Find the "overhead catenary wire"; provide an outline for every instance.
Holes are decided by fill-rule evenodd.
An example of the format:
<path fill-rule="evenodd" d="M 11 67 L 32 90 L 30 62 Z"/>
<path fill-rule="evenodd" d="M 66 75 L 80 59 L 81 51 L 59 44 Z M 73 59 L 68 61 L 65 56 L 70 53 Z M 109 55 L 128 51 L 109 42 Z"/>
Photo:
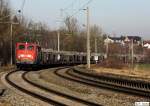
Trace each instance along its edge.
<path fill-rule="evenodd" d="M 19 20 L 23 21 L 23 11 L 25 4 L 26 0 L 23 0 L 22 4 L 19 11 L 17 12 L 21 12 L 21 18 L 20 16 L 21 19 Z"/>
<path fill-rule="evenodd" d="M 22 13 L 25 5 L 25 1 L 27 0 L 23 0 L 21 7 L 21 8 Z"/>
<path fill-rule="evenodd" d="M 66 14 L 68 18 L 72 18 L 73 16 L 77 14 L 82 10 L 89 4 L 94 0 L 89 0 L 81 6 L 78 6 L 80 7 L 76 10 L 78 11 L 76 11 L 70 15 L 65 11 L 68 10 L 70 7 L 71 9 L 71 7 L 76 1 L 76 0 L 72 2 L 71 4 L 64 8 L 60 9 L 61 13 L 60 17 L 63 19 L 62 16 L 63 18 L 63 13 L 65 13 Z M 65 22 L 63 21 L 57 20 L 57 22 Z M 81 2 L 80 1 L 80 3 L 81 3 Z M 56 22 L 56 21 L 55 20 L 55 22 Z"/>
<path fill-rule="evenodd" d="M 94 0 L 89 0 L 88 2 L 83 5 L 75 12 L 71 15 L 69 16 L 70 18 L 77 14 L 82 10 L 89 4 Z"/>
<path fill-rule="evenodd" d="M 73 4 L 77 1 L 75 0 L 75 1 L 71 3 L 71 4 L 66 7 L 62 9 L 63 13 L 66 13 L 64 14 L 69 15 L 69 19 L 70 18 L 77 14 L 82 10 L 89 4 L 94 0 L 88 0 L 86 3 L 79 7 L 80 8 L 76 10 L 78 11 L 76 11 L 70 15 L 66 12 L 65 11 L 69 9 L 71 6 L 73 10 Z"/>
<path fill-rule="evenodd" d="M 77 0 L 72 1 L 69 5 L 66 6 L 66 7 L 61 9 L 62 10 L 62 14 L 65 13 L 65 15 L 67 15 L 68 16 L 69 15 L 68 12 L 67 12 L 68 10 L 72 10 L 71 13 L 73 13 L 73 10 L 74 10 L 74 4 L 76 4 Z M 63 15 L 62 16 L 63 16 Z"/>
<path fill-rule="evenodd" d="M 76 1 L 76 0 L 73 1 L 73 2 L 66 7 L 62 9 L 63 11 L 67 10 L 71 7 L 72 9 L 74 3 L 75 5 Z"/>
<path fill-rule="evenodd" d="M 67 11 L 68 10 L 71 8 L 71 10 L 73 10 L 73 6 L 76 2 L 78 0 L 74 0 L 70 2 L 69 5 L 68 4 L 65 8 L 61 8 L 60 10 L 60 14 L 59 18 L 61 19 L 63 16 L 65 12 L 65 15 L 69 16 L 67 15 L 69 15 Z M 65 4 L 69 1 L 67 0 L 63 3 Z M 57 20 L 57 22 L 62 22 L 64 21 Z M 73 11 L 72 12 L 73 14 Z"/>

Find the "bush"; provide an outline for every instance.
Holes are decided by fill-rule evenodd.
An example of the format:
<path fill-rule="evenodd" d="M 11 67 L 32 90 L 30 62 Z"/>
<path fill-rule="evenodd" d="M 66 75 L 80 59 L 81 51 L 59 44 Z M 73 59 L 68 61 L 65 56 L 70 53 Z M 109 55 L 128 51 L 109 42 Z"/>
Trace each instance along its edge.
<path fill-rule="evenodd" d="M 99 65 L 106 68 L 112 68 L 121 69 L 125 67 L 127 65 L 122 62 L 124 61 L 121 61 L 118 57 L 114 56 L 116 57 L 109 57 L 101 63 Z"/>

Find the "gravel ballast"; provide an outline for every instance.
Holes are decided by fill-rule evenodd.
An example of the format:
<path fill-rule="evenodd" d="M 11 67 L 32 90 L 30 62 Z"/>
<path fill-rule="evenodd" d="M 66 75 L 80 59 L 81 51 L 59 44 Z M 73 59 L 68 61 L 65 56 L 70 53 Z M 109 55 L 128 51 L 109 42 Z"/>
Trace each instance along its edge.
<path fill-rule="evenodd" d="M 22 92 L 12 87 L 6 82 L 4 76 L 5 78 L 6 73 L 5 71 L 5 73 L 1 73 L 1 78 L 0 85 L 4 87 L 5 89 L 5 91 L 1 97 L 0 95 L 0 106 L 41 106 L 41 104 L 30 97 Z"/>
<path fill-rule="evenodd" d="M 136 96 L 134 96 L 117 92 L 102 89 L 89 86 L 81 84 L 74 82 L 61 78 L 53 73 L 53 70 L 55 69 L 47 69 L 43 71 L 33 72 L 31 72 L 29 76 L 34 81 L 37 83 L 43 84 L 43 86 L 52 87 L 50 88 L 54 87 L 55 90 L 56 88 L 57 85 L 57 90 L 58 89 L 62 92 L 71 94 L 72 95 L 76 95 L 78 97 L 84 98 L 84 99 L 96 102 L 101 104 L 105 106 L 134 106 L 134 103 L 138 101 L 142 101 L 146 102 L 149 101 L 148 99 Z M 65 69 L 63 69 L 59 71 L 61 72 L 59 73 L 64 73 L 65 71 Z M 48 84 L 51 84 L 56 85 L 56 86 L 51 86 Z M 42 83 L 39 82 L 43 81 L 42 82 Z M 44 80 L 45 82 L 45 83 L 43 82 Z"/>

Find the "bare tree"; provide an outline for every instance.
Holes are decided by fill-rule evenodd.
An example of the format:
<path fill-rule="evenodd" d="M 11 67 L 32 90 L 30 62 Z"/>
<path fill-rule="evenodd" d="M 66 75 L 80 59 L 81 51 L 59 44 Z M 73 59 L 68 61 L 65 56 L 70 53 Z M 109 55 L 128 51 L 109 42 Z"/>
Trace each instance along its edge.
<path fill-rule="evenodd" d="M 91 49 L 92 52 L 97 52 L 95 53 L 100 52 L 102 45 L 103 47 L 103 42 L 102 33 L 103 33 L 101 28 L 99 26 L 95 25 L 93 25 L 90 29 L 91 43 L 91 47 L 92 51 Z"/>
<path fill-rule="evenodd" d="M 10 30 L 10 25 L 5 23 L 6 22 L 10 22 L 11 13 L 10 10 L 8 3 L 8 1 L 0 0 L 0 23 L 1 21 L 0 26 L 0 40 L 1 44 L 0 47 L 1 45 L 0 50 L 1 48 L 0 52 L 1 50 L 0 57 L 0 61 L 4 61 L 3 62 L 5 65 L 9 60 L 10 55 L 9 52 L 10 54 L 10 49 L 6 49 L 6 48 L 10 48 L 10 36 L 8 35 L 10 35 L 9 31 L 10 33 L 9 28 Z"/>
<path fill-rule="evenodd" d="M 78 28 L 77 19 L 69 17 L 68 16 L 65 20 L 65 24 L 67 28 L 67 31 L 72 34 L 73 34 L 78 31 Z"/>

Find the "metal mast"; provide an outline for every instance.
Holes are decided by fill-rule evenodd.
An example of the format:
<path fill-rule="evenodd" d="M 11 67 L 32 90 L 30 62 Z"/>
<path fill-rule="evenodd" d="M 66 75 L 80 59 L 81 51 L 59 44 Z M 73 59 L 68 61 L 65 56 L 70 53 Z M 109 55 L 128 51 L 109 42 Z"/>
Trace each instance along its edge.
<path fill-rule="evenodd" d="M 90 28 L 89 15 L 89 7 L 87 7 L 86 11 L 87 9 L 87 68 L 90 68 Z"/>

